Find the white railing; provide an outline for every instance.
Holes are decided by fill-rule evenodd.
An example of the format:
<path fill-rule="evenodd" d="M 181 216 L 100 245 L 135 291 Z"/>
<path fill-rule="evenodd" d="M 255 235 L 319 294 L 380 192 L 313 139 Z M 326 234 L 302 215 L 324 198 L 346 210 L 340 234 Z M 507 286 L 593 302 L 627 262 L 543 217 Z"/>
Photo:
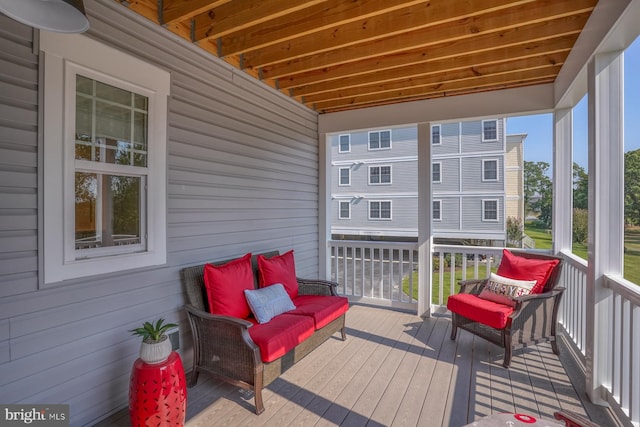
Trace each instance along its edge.
<path fill-rule="evenodd" d="M 612 318 L 610 324 L 610 330 L 606 331 L 609 335 L 611 342 L 608 371 L 610 378 L 610 384 L 603 385 L 608 402 L 618 414 L 622 413 L 629 419 L 634 426 L 640 426 L 640 287 L 620 277 L 605 275 L 604 286 L 612 291 L 610 311 Z"/>
<path fill-rule="evenodd" d="M 338 293 L 360 302 L 411 310 L 417 310 L 417 296 L 418 282 L 417 278 L 418 258 L 418 243 L 352 241 L 330 241 L 331 267 L 331 279 L 339 283 Z"/>
<path fill-rule="evenodd" d="M 563 266 L 559 286 L 565 287 L 565 291 L 562 297 L 559 311 L 558 320 L 566 333 L 573 341 L 582 356 L 581 363 L 585 363 L 584 357 L 586 356 L 586 296 L 587 274 L 587 261 L 569 252 L 562 252 L 560 256 L 563 258 Z"/>

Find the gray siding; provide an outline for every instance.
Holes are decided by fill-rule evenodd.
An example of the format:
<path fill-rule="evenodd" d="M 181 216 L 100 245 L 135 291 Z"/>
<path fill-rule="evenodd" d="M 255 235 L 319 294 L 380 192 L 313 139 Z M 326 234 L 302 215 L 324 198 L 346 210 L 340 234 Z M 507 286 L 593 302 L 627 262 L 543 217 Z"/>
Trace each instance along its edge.
<path fill-rule="evenodd" d="M 504 193 L 504 154 L 493 156 L 489 155 L 482 157 L 472 157 L 462 158 L 462 169 L 464 173 L 462 177 L 462 192 L 476 192 L 480 191 L 489 194 L 497 192 Z M 498 160 L 498 181 L 483 181 L 483 160 Z"/>
<path fill-rule="evenodd" d="M 497 119 L 497 136 L 498 140 L 493 142 L 482 142 L 482 120 L 462 122 L 461 131 L 462 153 L 473 153 L 495 151 L 500 151 L 504 150 L 504 119 Z"/>
<path fill-rule="evenodd" d="M 451 154 L 455 154 L 460 152 L 460 128 L 459 123 L 446 123 L 441 125 L 441 144 L 437 145 L 432 145 L 432 156 L 435 156 Z"/>
<path fill-rule="evenodd" d="M 183 362 L 188 369 L 191 357 L 190 330 L 182 309 L 184 299 L 178 272 L 184 266 L 242 255 L 247 252 L 295 249 L 298 275 L 316 277 L 318 273 L 318 150 L 316 114 L 201 52 L 161 28 L 146 22 L 110 0 L 98 0 L 86 3 L 92 27 L 89 36 L 171 71 L 172 82 L 168 118 L 168 263 L 165 267 L 132 271 L 66 282 L 38 289 L 38 163 L 50 160 L 38 158 L 38 59 L 32 52 L 32 30 L 0 14 L 0 401 L 5 403 L 24 402 L 68 403 L 71 407 L 71 425 L 85 425 L 127 405 L 129 372 L 137 355 L 139 340 L 126 332 L 141 322 L 161 318 L 180 322 Z"/>
<path fill-rule="evenodd" d="M 437 183 L 433 183 L 433 191 L 435 195 L 445 192 L 460 192 L 460 158 L 441 158 L 439 159 L 433 159 L 434 163 L 440 163 L 441 167 L 441 182 Z M 464 174 L 468 173 L 465 169 Z"/>
<path fill-rule="evenodd" d="M 417 197 L 406 197 L 385 196 L 377 198 L 364 198 L 351 200 L 351 220 L 342 220 L 338 219 L 338 212 L 339 200 L 332 200 L 332 223 L 334 227 L 365 230 L 369 234 L 377 234 L 377 232 L 389 234 L 392 231 L 417 230 Z M 368 208 L 370 200 L 390 200 L 392 203 L 392 220 L 368 220 Z"/>
<path fill-rule="evenodd" d="M 382 159 L 390 157 L 417 156 L 417 128 L 414 126 L 410 127 L 391 129 L 387 128 L 373 129 L 365 131 L 350 133 L 351 148 L 350 152 L 339 153 L 339 135 L 333 135 L 331 138 L 331 153 L 333 161 L 344 161 L 365 159 Z M 383 131 L 385 130 L 391 130 L 391 149 L 369 150 L 368 146 L 369 138 L 369 131 Z"/>
<path fill-rule="evenodd" d="M 441 200 L 441 220 L 434 220 L 433 223 L 434 236 L 439 237 L 446 236 L 447 231 L 460 231 L 460 197 L 440 197 L 434 193 L 433 200 Z"/>
<path fill-rule="evenodd" d="M 501 194 L 500 196 L 494 196 L 463 197 L 462 202 L 462 220 L 463 230 L 470 230 L 486 232 L 504 233 L 504 198 Z M 498 199 L 498 221 L 482 221 L 482 199 Z"/>

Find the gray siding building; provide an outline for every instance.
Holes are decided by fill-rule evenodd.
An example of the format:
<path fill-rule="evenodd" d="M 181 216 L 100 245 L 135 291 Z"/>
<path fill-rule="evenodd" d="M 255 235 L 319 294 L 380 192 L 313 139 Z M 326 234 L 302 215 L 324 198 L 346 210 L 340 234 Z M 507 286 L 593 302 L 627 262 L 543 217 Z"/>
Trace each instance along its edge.
<path fill-rule="evenodd" d="M 332 164 L 332 235 L 337 236 L 377 236 L 410 238 L 417 237 L 417 127 L 404 127 L 395 129 L 374 129 L 332 136 L 331 144 Z M 504 244 L 507 201 L 507 151 L 506 118 L 491 119 L 437 124 L 432 124 L 432 149 L 433 233 L 436 238 L 489 240 L 499 244 Z M 509 185 L 510 198 L 516 199 L 522 195 L 522 181 Z M 509 139 L 509 143 L 520 146 L 519 153 L 525 136 Z"/>

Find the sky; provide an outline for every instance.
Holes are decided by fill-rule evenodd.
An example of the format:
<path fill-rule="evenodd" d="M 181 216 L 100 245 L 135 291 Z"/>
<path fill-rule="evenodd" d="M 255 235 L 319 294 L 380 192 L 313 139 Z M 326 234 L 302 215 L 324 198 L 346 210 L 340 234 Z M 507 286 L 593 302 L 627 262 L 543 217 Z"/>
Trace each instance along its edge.
<path fill-rule="evenodd" d="M 624 123 L 624 134 L 625 152 L 640 148 L 640 72 L 640 37 L 625 51 L 624 60 L 625 85 L 624 90 L 624 106 L 625 110 Z M 528 134 L 524 144 L 524 157 L 526 161 L 539 162 L 543 161 L 552 164 L 553 150 L 553 117 L 551 113 L 538 115 L 507 118 L 507 134 L 513 134 L 524 133 Z M 574 161 L 587 170 L 587 104 L 585 96 L 574 108 L 573 121 L 574 151 Z M 551 167 L 548 172 L 551 173 Z"/>

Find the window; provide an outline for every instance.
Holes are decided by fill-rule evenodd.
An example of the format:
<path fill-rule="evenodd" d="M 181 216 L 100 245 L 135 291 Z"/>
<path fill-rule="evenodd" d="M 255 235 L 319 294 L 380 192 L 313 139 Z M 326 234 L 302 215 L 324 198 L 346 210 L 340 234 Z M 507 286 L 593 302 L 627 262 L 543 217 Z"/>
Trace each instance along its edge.
<path fill-rule="evenodd" d="M 344 135 L 339 135 L 339 153 L 343 153 L 350 152 L 350 137 L 349 133 Z"/>
<path fill-rule="evenodd" d="M 167 100 L 170 85 L 169 74 L 149 64 L 105 46 L 82 35 L 63 35 L 41 32 L 41 46 L 45 53 L 44 150 L 44 204 L 47 214 L 44 220 L 44 284 L 86 276 L 166 263 L 166 128 Z"/>
<path fill-rule="evenodd" d="M 391 166 L 370 166 L 369 169 L 369 185 L 374 185 L 391 184 Z"/>
<path fill-rule="evenodd" d="M 498 160 L 493 159 L 491 160 L 482 160 L 482 181 L 498 181 Z"/>
<path fill-rule="evenodd" d="M 391 201 L 369 201 L 369 220 L 391 220 Z"/>
<path fill-rule="evenodd" d="M 441 214 L 441 201 L 439 200 L 434 200 L 432 203 L 432 219 L 434 220 L 438 220 L 438 221 L 442 219 Z"/>
<path fill-rule="evenodd" d="M 386 130 L 384 131 L 375 131 L 369 132 L 369 150 L 390 149 L 391 147 L 391 130 Z"/>
<path fill-rule="evenodd" d="M 482 217 L 483 221 L 498 221 L 498 200 L 482 200 Z"/>
<path fill-rule="evenodd" d="M 441 125 L 433 125 L 431 128 L 432 136 L 431 134 L 431 139 L 432 145 L 441 145 Z"/>
<path fill-rule="evenodd" d="M 486 120 L 482 121 L 482 142 L 489 141 L 498 141 L 497 126 L 497 120 L 493 119 L 494 120 Z"/>
<path fill-rule="evenodd" d="M 350 219 L 350 209 L 351 203 L 348 201 L 339 201 L 339 213 L 338 218 L 341 219 Z"/>
<path fill-rule="evenodd" d="M 342 167 L 344 168 L 339 168 L 339 186 L 349 186 L 350 184 L 351 170 L 349 167 Z"/>
<path fill-rule="evenodd" d="M 441 162 L 434 162 L 432 165 L 432 182 L 437 183 L 441 183 Z"/>

